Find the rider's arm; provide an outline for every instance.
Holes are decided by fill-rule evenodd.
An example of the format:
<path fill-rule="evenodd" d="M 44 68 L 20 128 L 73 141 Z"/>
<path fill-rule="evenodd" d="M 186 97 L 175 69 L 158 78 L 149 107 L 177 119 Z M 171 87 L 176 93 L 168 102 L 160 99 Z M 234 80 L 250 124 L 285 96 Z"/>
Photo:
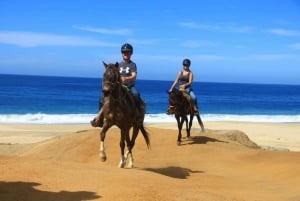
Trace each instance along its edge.
<path fill-rule="evenodd" d="M 193 79 L 193 74 L 194 73 L 190 72 L 189 77 L 189 82 L 185 84 L 184 83 L 184 88 L 190 87 L 192 85 Z"/>
<path fill-rule="evenodd" d="M 129 81 L 135 81 L 137 76 L 137 73 L 136 72 L 132 72 L 131 75 L 131 76 L 126 77 L 122 76 L 121 78 L 122 82 Z"/>
<path fill-rule="evenodd" d="M 169 92 L 171 92 L 178 82 L 181 75 L 181 73 L 180 71 L 177 75 L 177 76 L 170 89 L 169 88 Z"/>

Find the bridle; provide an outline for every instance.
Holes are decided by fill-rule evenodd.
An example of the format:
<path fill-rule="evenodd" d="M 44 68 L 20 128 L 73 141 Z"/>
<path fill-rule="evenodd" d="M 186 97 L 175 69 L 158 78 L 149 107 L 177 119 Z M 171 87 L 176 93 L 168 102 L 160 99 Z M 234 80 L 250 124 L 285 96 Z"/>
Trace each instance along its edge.
<path fill-rule="evenodd" d="M 178 109 L 183 107 L 185 103 L 183 94 L 178 94 L 181 93 L 180 91 L 176 92 L 178 91 L 174 91 L 170 93 L 170 99 L 171 99 L 173 103 L 174 104 L 170 106 L 174 107 L 175 112 L 177 109 L 178 111 Z M 181 100 L 178 100 L 178 97 L 181 96 Z"/>
<path fill-rule="evenodd" d="M 121 82 L 119 72 L 115 68 L 114 70 L 115 66 L 107 66 L 106 71 L 104 74 L 104 77 L 102 90 L 105 96 L 110 94 L 111 95 L 114 90 L 119 90 L 118 93 L 119 94 L 117 97 L 111 96 L 110 97 L 113 102 L 121 102 L 121 100 L 127 95 L 125 94 L 121 95 L 122 93 L 122 87 L 123 87 Z M 109 90 L 104 90 L 104 88 L 105 86 L 109 86 Z"/>

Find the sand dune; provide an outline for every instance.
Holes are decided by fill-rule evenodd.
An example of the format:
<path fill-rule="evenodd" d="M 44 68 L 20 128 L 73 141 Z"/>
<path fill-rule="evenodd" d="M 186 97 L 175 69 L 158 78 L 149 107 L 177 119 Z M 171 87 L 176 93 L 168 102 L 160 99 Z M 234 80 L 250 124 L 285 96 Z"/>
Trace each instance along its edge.
<path fill-rule="evenodd" d="M 148 126 L 148 130 L 151 135 L 151 149 L 148 150 L 142 135 L 138 136 L 134 152 L 135 166 L 132 170 L 127 168 L 121 169 L 117 167 L 120 158 L 119 139 L 119 131 L 116 127 L 109 131 L 106 141 L 107 162 L 100 162 L 98 157 L 99 149 L 99 129 L 85 129 L 65 135 L 59 135 L 53 138 L 21 147 L 20 144 L 6 144 L 0 156 L 0 201 L 65 201 L 98 200 L 167 201 L 186 200 L 233 201 L 300 201 L 299 187 L 300 183 L 300 152 L 267 151 L 258 148 L 243 132 L 236 130 L 209 130 L 205 133 L 199 133 L 197 129 L 192 130 L 192 140 L 184 140 L 181 146 L 176 145 L 177 130 L 171 129 L 164 129 Z M 14 150 L 14 154 L 5 154 L 4 151 Z"/>

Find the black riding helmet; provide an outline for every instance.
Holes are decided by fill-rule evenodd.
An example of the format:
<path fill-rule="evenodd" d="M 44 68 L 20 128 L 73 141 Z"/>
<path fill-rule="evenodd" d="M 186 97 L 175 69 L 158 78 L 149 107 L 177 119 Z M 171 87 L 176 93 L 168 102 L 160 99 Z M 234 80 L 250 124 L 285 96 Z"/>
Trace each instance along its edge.
<path fill-rule="evenodd" d="M 125 52 L 129 52 L 133 53 L 133 49 L 132 45 L 131 45 L 127 43 L 126 43 L 122 45 L 121 49 L 121 53 Z"/>
<path fill-rule="evenodd" d="M 191 65 L 191 61 L 188 59 L 184 59 L 183 62 L 183 66 L 190 66 Z"/>

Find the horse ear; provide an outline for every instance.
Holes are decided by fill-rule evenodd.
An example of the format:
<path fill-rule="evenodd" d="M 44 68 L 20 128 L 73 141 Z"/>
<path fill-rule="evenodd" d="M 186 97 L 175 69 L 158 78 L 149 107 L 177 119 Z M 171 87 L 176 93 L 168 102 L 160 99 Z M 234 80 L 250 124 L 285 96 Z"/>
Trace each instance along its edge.
<path fill-rule="evenodd" d="M 116 61 L 115 65 L 118 69 L 119 66 L 119 63 L 117 62 Z"/>
<path fill-rule="evenodd" d="M 105 68 L 107 67 L 107 64 L 103 61 L 102 61 Z"/>

